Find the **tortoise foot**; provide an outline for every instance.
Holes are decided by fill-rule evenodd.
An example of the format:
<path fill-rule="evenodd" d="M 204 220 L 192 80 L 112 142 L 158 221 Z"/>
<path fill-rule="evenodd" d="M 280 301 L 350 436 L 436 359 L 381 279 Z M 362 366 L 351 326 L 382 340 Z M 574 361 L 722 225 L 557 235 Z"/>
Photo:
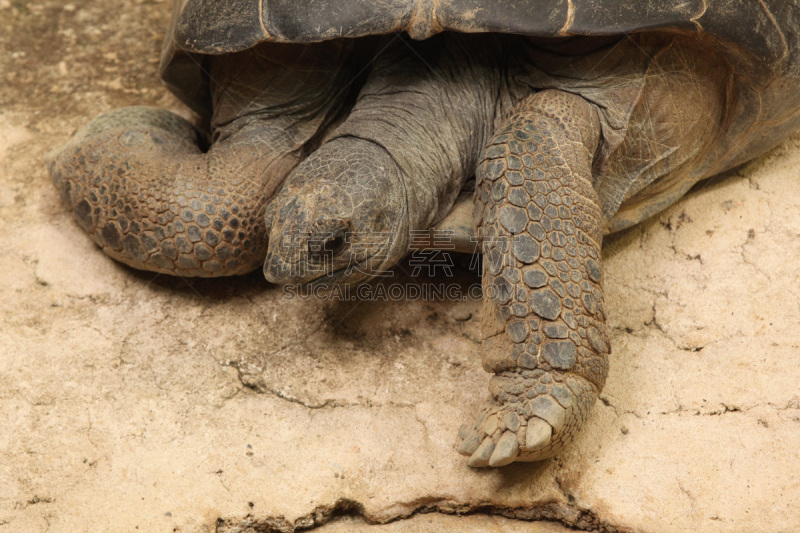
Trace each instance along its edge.
<path fill-rule="evenodd" d="M 537 461 L 555 456 L 577 435 L 597 397 L 594 386 L 582 378 L 569 374 L 536 370 L 537 371 L 508 372 L 492 378 L 490 389 L 497 401 L 483 409 L 474 423 L 462 425 L 459 432 L 460 440 L 457 452 L 470 457 L 468 464 L 473 467 L 502 466 L 518 461 Z"/>

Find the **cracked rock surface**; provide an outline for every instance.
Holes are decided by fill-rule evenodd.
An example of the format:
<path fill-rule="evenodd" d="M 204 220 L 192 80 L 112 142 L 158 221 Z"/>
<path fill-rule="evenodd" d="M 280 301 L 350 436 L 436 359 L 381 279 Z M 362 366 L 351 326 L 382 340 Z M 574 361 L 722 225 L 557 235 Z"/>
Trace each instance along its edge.
<path fill-rule="evenodd" d="M 456 452 L 457 430 L 487 396 L 488 375 L 479 368 L 479 301 L 326 302 L 288 298 L 257 273 L 237 279 L 189 281 L 135 272 L 106 259 L 69 218 L 47 176 L 42 157 L 97 113 L 125 105 L 158 105 L 189 116 L 157 83 L 158 50 L 169 12 L 167 3 L 123 0 L 113 6 L 98 0 L 28 3 L 0 0 L 0 271 L 0 531 L 288 531 L 310 527 L 325 531 L 562 531 L 566 529 L 657 532 L 791 531 L 800 521 L 800 197 L 800 135 L 720 181 L 704 185 L 659 217 L 605 241 L 606 305 L 613 349 L 608 384 L 576 444 L 555 460 L 494 470 L 471 470 Z M 463 257 L 453 282 L 464 289 L 479 281 Z"/>

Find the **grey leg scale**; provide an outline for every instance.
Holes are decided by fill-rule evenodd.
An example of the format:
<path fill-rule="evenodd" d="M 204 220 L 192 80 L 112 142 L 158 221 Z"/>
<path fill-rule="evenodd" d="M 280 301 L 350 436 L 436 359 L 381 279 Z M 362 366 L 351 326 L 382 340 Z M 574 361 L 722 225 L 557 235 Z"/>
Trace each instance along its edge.
<path fill-rule="evenodd" d="M 554 456 L 576 436 L 605 382 L 609 351 L 603 307 L 601 259 L 600 254 L 604 220 L 591 181 L 591 165 L 599 137 L 599 122 L 591 105 L 573 94 L 545 90 L 520 103 L 507 123 L 488 144 L 477 172 L 476 217 L 484 253 L 483 369 L 494 373 L 489 388 L 497 403 L 485 409 L 474 424 L 462 426 L 459 452 L 470 457 L 470 466 L 501 466 L 514 461 L 536 461 Z"/>

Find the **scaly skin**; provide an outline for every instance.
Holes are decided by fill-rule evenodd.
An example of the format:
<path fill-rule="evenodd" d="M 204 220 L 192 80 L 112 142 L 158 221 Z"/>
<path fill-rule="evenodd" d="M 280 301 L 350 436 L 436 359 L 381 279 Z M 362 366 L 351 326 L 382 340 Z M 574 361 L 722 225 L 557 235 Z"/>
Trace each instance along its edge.
<path fill-rule="evenodd" d="M 601 247 L 604 222 L 597 197 L 591 183 L 591 165 L 600 134 L 599 121 L 593 107 L 578 96 L 558 91 L 541 91 L 516 106 L 515 113 L 489 144 L 477 172 L 476 211 L 484 257 L 483 285 L 484 289 L 483 328 L 484 369 L 495 374 L 489 387 L 498 404 L 487 407 L 473 425 L 462 427 L 459 452 L 470 457 L 470 466 L 501 466 L 516 461 L 536 461 L 554 456 L 575 438 L 604 384 L 607 373 L 609 346 L 605 330 L 602 290 Z"/>
<path fill-rule="evenodd" d="M 208 58 L 214 114 L 211 121 L 212 144 L 207 153 L 203 153 L 204 136 L 185 120 L 164 110 L 139 106 L 114 110 L 91 121 L 50 161 L 50 175 L 79 224 L 108 255 L 135 268 L 182 276 L 217 276 L 243 274 L 262 265 L 267 248 L 267 232 L 263 221 L 266 206 L 286 176 L 303 157 L 309 143 L 336 115 L 348 93 L 344 90 L 354 74 L 348 60 L 350 44 L 333 41 L 321 46 L 267 45 L 219 58 Z"/>
<path fill-rule="evenodd" d="M 387 260 L 393 263 L 406 253 L 409 218 L 406 213 L 405 195 L 396 164 L 382 147 L 372 142 L 350 137 L 339 137 L 325 144 L 301 164 L 290 176 L 274 202 L 275 214 L 269 240 L 269 251 L 264 266 L 265 278 L 276 283 L 304 283 L 317 280 L 333 283 L 344 281 L 355 284 L 381 269 Z M 401 236 L 393 240 L 388 236 Z"/>

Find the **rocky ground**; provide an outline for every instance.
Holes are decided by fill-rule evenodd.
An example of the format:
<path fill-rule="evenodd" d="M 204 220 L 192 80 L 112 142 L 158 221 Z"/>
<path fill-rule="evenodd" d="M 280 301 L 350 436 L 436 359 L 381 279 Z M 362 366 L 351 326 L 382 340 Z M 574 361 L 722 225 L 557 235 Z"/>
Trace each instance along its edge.
<path fill-rule="evenodd" d="M 493 531 L 560 532 L 571 530 L 666 532 L 793 531 L 800 517 L 800 135 L 720 182 L 704 186 L 652 221 L 607 240 L 605 250 L 607 305 L 613 350 L 608 384 L 577 444 L 555 460 L 494 470 L 471 470 L 454 451 L 457 429 L 486 398 L 488 377 L 479 367 L 478 301 L 325 302 L 286 298 L 257 273 L 237 279 L 190 281 L 132 271 L 107 259 L 74 224 L 48 180 L 43 158 L 95 114 L 123 105 L 157 105 L 188 114 L 157 81 L 158 52 L 170 8 L 164 1 L 0 1 L 0 287 L 0 531 L 288 531 L 313 528 L 327 532 Z M 479 280 L 464 257 L 451 282 L 465 289 Z"/>

